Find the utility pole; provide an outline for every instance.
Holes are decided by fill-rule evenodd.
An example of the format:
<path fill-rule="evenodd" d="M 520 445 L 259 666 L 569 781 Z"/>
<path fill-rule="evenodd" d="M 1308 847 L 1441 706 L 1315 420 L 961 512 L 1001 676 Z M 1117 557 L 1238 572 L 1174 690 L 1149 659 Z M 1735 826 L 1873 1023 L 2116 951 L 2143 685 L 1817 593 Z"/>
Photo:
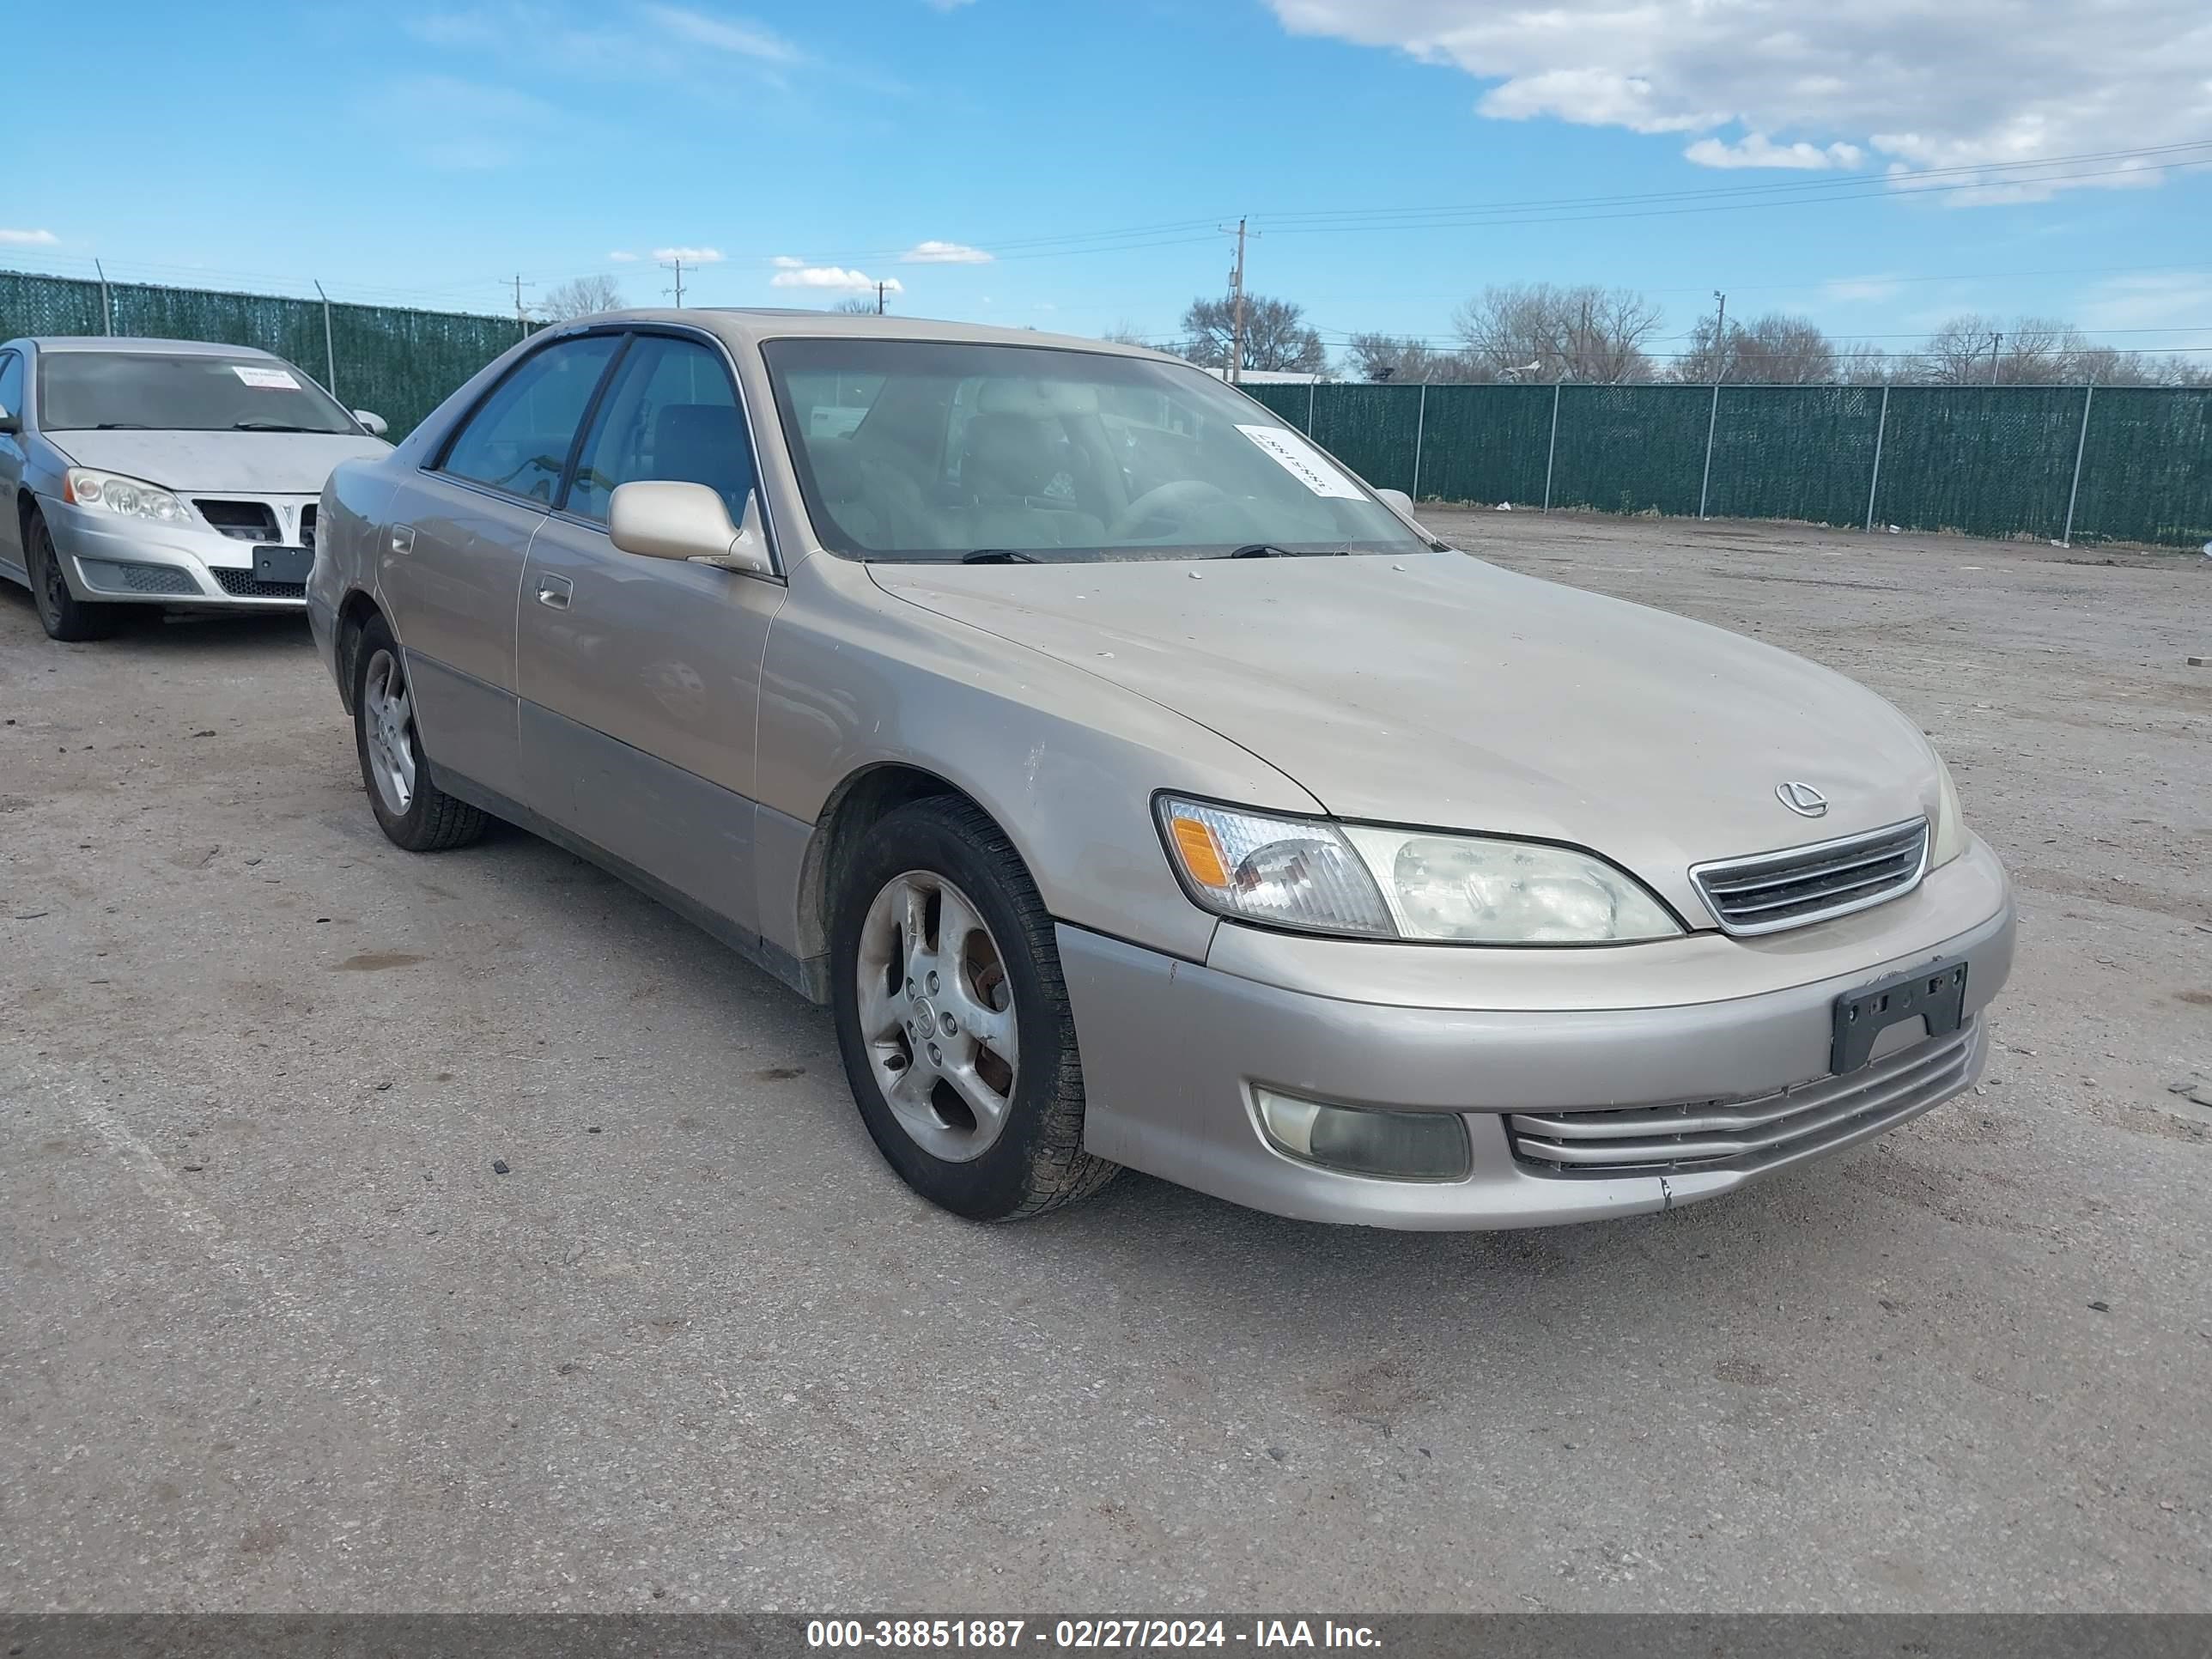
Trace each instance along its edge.
<path fill-rule="evenodd" d="M 537 286 L 534 283 L 526 283 L 518 272 L 512 279 L 514 299 L 514 304 L 518 323 L 526 326 L 528 319 L 522 295 L 523 288 Z"/>
<path fill-rule="evenodd" d="M 1994 332 L 1992 337 L 1992 362 L 1990 384 L 1993 386 L 1997 384 L 1999 368 L 1999 349 L 2004 335 L 2001 332 Z"/>
<path fill-rule="evenodd" d="M 878 315 L 886 314 L 886 295 L 887 283 L 879 280 L 876 285 L 878 292 Z"/>
<path fill-rule="evenodd" d="M 683 260 L 678 255 L 670 262 L 664 262 L 664 268 L 672 268 L 674 274 L 674 283 L 672 289 L 664 289 L 664 293 L 673 293 L 675 308 L 682 309 L 684 294 Z"/>
<path fill-rule="evenodd" d="M 1715 341 L 1716 356 L 1715 377 L 1716 384 L 1725 378 L 1728 351 L 1728 338 L 1725 330 L 1725 316 L 1726 297 L 1724 293 L 1716 290 L 1713 295 L 1717 302 L 1717 315 Z"/>
<path fill-rule="evenodd" d="M 1716 341 L 1716 358 L 1698 511 L 1698 518 L 1702 520 L 1706 517 L 1710 489 L 1711 467 L 1717 428 L 1718 398 L 1726 368 L 1725 294 L 1715 289 L 1714 295 L 1718 305 Z"/>
<path fill-rule="evenodd" d="M 1247 230 L 1245 218 L 1240 217 L 1237 228 L 1237 252 L 1235 264 L 1230 274 L 1232 294 L 1233 314 L 1231 360 L 1229 371 L 1229 380 L 1231 385 L 1241 385 L 1243 352 L 1245 303 L 1244 281 Z M 1224 226 L 1220 228 L 1226 234 Z"/>

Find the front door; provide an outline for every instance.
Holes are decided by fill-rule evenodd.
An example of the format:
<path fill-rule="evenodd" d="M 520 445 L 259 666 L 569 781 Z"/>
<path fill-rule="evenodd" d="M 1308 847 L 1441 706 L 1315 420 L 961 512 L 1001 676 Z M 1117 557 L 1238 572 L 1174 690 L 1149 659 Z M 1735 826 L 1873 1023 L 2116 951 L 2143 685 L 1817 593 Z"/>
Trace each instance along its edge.
<path fill-rule="evenodd" d="M 538 812 L 749 933 L 758 930 L 753 848 L 755 735 L 761 669 L 769 624 L 786 596 L 784 584 L 688 562 L 634 556 L 614 549 L 605 529 L 612 489 L 629 481 L 668 480 L 708 484 L 720 492 L 738 520 L 757 483 L 743 408 L 720 349 L 690 335 L 636 333 L 592 413 L 568 495 L 536 534 L 523 576 L 517 635 L 524 802 Z"/>
<path fill-rule="evenodd" d="M 520 360 L 463 422 L 434 465 L 412 475 L 394 496 L 378 554 L 380 595 L 403 649 L 422 745 L 434 767 L 449 769 L 500 795 L 520 797 L 517 738 L 515 612 L 527 550 L 558 490 L 573 441 L 599 383 L 623 341 L 618 333 L 562 340 Z"/>
<path fill-rule="evenodd" d="M 21 352 L 0 350 L 0 410 L 15 418 L 19 425 L 15 432 L 0 433 L 0 572 L 27 582 L 27 562 L 20 533 L 21 515 L 14 510 L 25 471 L 26 455 L 25 435 L 20 424 L 25 418 L 26 362 Z"/>

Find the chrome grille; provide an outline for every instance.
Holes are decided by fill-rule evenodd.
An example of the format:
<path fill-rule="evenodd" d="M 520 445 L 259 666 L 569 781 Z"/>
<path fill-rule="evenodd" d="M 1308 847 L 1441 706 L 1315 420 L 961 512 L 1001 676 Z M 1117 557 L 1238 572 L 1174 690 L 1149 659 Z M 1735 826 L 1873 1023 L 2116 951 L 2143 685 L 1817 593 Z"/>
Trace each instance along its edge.
<path fill-rule="evenodd" d="M 271 543 L 280 540 L 276 511 L 264 501 L 196 498 L 193 503 L 211 526 L 234 539 Z"/>
<path fill-rule="evenodd" d="M 1562 1176 L 1618 1176 L 1768 1168 L 1873 1134 L 1929 1109 L 1963 1088 L 1973 1075 L 1980 1043 L 1979 1024 L 1970 1020 L 1955 1031 L 1911 1046 L 1846 1075 L 1829 1077 L 1753 1099 L 1665 1107 L 1511 1115 L 1507 1126 L 1516 1159 L 1544 1175 Z"/>
<path fill-rule="evenodd" d="M 1875 831 L 1757 855 L 1709 862 L 1693 867 L 1690 874 L 1723 930 L 1736 935 L 1759 934 L 1838 916 L 1887 901 L 1913 889 L 1924 873 L 1929 827 L 1925 818 L 1917 818 Z"/>

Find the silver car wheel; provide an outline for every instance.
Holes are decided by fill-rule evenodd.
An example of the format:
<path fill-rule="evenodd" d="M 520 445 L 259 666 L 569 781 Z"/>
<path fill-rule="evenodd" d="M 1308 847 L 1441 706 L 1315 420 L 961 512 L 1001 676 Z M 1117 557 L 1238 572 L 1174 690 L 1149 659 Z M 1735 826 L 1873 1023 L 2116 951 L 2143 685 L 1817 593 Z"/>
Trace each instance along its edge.
<path fill-rule="evenodd" d="M 386 808 L 396 817 L 404 817 L 413 800 L 416 784 L 411 702 L 393 652 L 380 647 L 372 657 L 364 677 L 361 713 L 370 763 L 369 773 Z"/>
<path fill-rule="evenodd" d="M 998 943 L 974 902 L 951 882 L 933 872 L 912 870 L 887 882 L 871 903 L 860 932 L 855 966 L 860 1029 L 875 1081 L 899 1124 L 921 1149 L 947 1162 L 969 1162 L 988 1151 L 1003 1132 L 1010 1115 L 1018 1065 L 1018 1033 L 1012 983 Z"/>

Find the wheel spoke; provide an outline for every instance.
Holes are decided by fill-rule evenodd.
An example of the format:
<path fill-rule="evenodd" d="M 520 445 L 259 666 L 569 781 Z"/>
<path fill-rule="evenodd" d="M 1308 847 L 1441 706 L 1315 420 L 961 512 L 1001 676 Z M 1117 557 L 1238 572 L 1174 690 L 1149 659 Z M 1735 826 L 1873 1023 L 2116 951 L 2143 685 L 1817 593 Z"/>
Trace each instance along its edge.
<path fill-rule="evenodd" d="M 896 1111 L 908 1115 L 923 1115 L 930 1112 L 929 1093 L 935 1077 L 924 1064 L 910 1064 L 898 1073 L 885 1091 L 886 1098 Z"/>
<path fill-rule="evenodd" d="M 1018 1040 L 1012 1010 L 997 1011 L 980 1004 L 963 986 L 957 1006 L 956 1016 L 963 1030 L 999 1054 L 1011 1066 L 1016 1063 Z"/>
<path fill-rule="evenodd" d="M 858 1000 L 862 1035 L 872 1042 L 889 1042 L 902 1030 L 906 1007 L 905 999 L 892 993 L 884 984 L 880 971 L 870 971 L 864 962 Z"/>
<path fill-rule="evenodd" d="M 929 945 L 927 929 L 928 894 L 912 880 L 902 878 L 893 900 L 892 910 L 900 927 L 908 976 L 913 976 L 918 966 L 925 965 L 933 954 Z"/>
<path fill-rule="evenodd" d="M 964 896 L 949 884 L 940 890 L 938 955 L 958 971 L 964 961 L 966 943 L 970 935 L 983 929 L 981 920 Z M 955 977 L 965 977 L 957 970 Z"/>
<path fill-rule="evenodd" d="M 964 1100 L 975 1115 L 979 1134 L 994 1133 L 1007 1108 L 1007 1100 L 995 1092 L 979 1075 L 971 1061 L 963 1060 L 944 1069 L 943 1075 Z"/>

